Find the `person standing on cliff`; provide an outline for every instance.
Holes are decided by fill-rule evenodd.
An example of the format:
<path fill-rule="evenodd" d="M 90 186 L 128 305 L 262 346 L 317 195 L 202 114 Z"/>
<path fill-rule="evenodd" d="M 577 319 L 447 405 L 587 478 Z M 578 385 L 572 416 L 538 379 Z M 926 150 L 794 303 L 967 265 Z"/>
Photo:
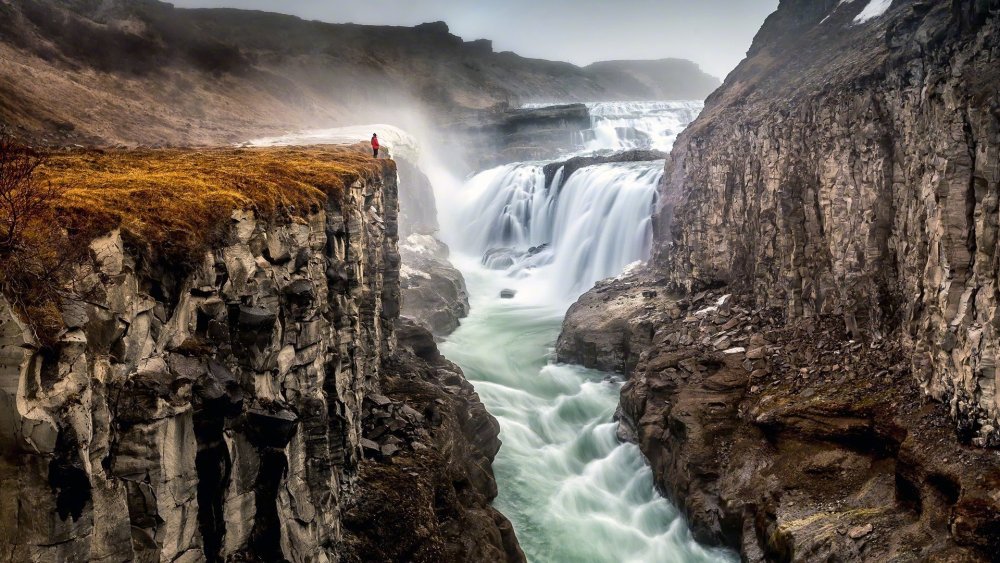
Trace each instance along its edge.
<path fill-rule="evenodd" d="M 373 151 L 373 158 L 378 158 L 378 154 L 380 146 L 377 136 L 378 135 L 373 133 L 371 140 L 371 144 Z"/>

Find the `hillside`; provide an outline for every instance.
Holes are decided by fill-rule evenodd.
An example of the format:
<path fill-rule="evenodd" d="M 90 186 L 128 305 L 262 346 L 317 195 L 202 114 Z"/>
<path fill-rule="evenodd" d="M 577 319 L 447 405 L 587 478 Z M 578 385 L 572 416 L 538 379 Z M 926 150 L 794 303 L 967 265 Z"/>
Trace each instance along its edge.
<path fill-rule="evenodd" d="M 587 66 L 583 69 L 594 75 L 604 84 L 618 84 L 635 92 L 649 92 L 644 96 L 640 96 L 634 99 L 651 100 L 700 100 L 720 86 L 721 82 L 716 78 L 704 72 L 693 62 L 682 59 L 661 59 L 636 61 L 623 60 L 598 62 Z M 627 95 L 620 99 L 629 100 L 634 98 Z M 684 77 L 682 81 L 676 78 Z"/>
<path fill-rule="evenodd" d="M 424 24 L 414 28 L 321 23 L 278 14 L 227 9 L 179 9 L 158 0 L 72 0 L 2 0 L 0 12 L 0 122 L 20 127 L 24 134 L 52 143 L 217 144 L 296 129 L 364 122 L 406 121 L 415 109 L 428 110 L 434 119 L 448 119 L 472 112 L 536 101 L 561 101 L 703 97 L 717 85 L 690 63 L 605 64 L 582 68 L 566 63 L 527 59 L 509 52 L 495 53 L 489 40 L 465 41 L 451 33 L 443 22 Z"/>

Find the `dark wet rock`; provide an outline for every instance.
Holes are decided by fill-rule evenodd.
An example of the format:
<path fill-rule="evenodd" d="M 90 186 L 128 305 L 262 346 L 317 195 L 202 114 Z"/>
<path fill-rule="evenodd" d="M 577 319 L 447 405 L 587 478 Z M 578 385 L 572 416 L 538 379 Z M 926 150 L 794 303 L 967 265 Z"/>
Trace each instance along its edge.
<path fill-rule="evenodd" d="M 401 282 L 403 302 L 403 316 L 415 319 L 431 330 L 436 336 L 444 336 L 455 330 L 469 311 L 468 296 L 463 275 L 448 261 L 449 249 L 442 242 L 428 235 L 411 235 L 399 247 L 404 266 L 401 272 Z"/>
<path fill-rule="evenodd" d="M 543 167 L 546 188 L 559 191 L 565 183 L 575 172 L 581 168 L 598 164 L 663 160 L 668 157 L 667 153 L 661 151 L 637 149 L 607 155 L 587 156 L 574 157 L 564 161 L 560 161 L 547 164 Z M 556 185 L 552 185 L 558 173 L 561 181 Z"/>
<path fill-rule="evenodd" d="M 348 506 L 345 519 L 347 551 L 342 560 L 351 561 L 387 560 L 428 561 L 525 561 L 508 520 L 489 504 L 498 492 L 490 464 L 499 449 L 499 424 L 486 410 L 475 391 L 459 368 L 439 355 L 432 334 L 411 320 L 402 318 L 396 332 L 407 337 L 400 340 L 400 352 L 389 366 L 382 384 L 386 399 L 365 418 L 363 443 L 375 454 L 361 464 L 360 493 Z M 397 542 L 386 542 L 384 538 L 400 536 Z"/>
<path fill-rule="evenodd" d="M 481 263 L 489 269 L 496 270 L 506 270 L 512 267 L 523 254 L 511 248 L 494 248 L 486 251 L 483 256 Z"/>
<path fill-rule="evenodd" d="M 512 289 L 502 289 L 499 295 L 501 299 L 511 299 L 515 297 L 517 292 Z"/>
<path fill-rule="evenodd" d="M 296 414 L 288 409 L 277 409 L 272 412 L 268 409 L 258 408 L 247 409 L 246 415 L 248 434 L 255 443 L 263 446 L 275 448 L 284 448 L 298 429 L 298 418 Z"/>
<path fill-rule="evenodd" d="M 275 313 L 264 308 L 244 305 L 239 305 L 238 310 L 237 324 L 242 328 L 249 329 L 258 329 L 273 326 L 277 318 Z"/>
<path fill-rule="evenodd" d="M 299 279 L 290 283 L 283 289 L 283 293 L 287 296 L 295 298 L 302 301 L 311 301 L 315 295 L 313 282 L 311 280 L 303 279 Z"/>

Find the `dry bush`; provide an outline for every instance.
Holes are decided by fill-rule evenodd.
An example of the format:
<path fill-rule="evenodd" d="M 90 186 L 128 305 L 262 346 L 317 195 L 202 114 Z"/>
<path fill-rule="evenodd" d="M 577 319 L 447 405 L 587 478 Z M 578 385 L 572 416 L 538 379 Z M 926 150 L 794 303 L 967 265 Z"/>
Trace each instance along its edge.
<path fill-rule="evenodd" d="M 80 256 L 80 251 L 73 246 L 64 232 L 59 228 L 54 207 L 61 195 L 61 188 L 38 179 L 38 170 L 46 161 L 46 156 L 18 143 L 6 132 L 0 131 L 0 290 L 33 330 L 38 341 L 44 345 L 53 343 L 63 325 L 58 303 L 69 294 L 64 286 L 72 265 Z"/>

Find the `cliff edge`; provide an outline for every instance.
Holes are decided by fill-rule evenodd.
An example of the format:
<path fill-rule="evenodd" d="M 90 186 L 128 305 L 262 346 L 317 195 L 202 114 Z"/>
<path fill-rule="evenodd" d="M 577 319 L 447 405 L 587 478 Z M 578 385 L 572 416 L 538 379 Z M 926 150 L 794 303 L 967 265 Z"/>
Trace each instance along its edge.
<path fill-rule="evenodd" d="M 54 206 L 69 235 L 86 250 L 56 304 L 58 330 L 43 340 L 23 294 L 4 294 L 0 319 L 0 551 L 8 561 L 328 561 L 333 560 L 522 561 L 510 524 L 489 505 L 496 492 L 490 464 L 499 446 L 497 426 L 459 370 L 436 357 L 431 336 L 399 320 L 400 296 L 395 163 L 366 157 L 363 149 L 339 148 L 182 151 L 86 151 L 54 154 L 38 172 L 44 181 L 66 187 Z M 370 545 L 372 531 L 391 524 L 393 530 Z"/>

